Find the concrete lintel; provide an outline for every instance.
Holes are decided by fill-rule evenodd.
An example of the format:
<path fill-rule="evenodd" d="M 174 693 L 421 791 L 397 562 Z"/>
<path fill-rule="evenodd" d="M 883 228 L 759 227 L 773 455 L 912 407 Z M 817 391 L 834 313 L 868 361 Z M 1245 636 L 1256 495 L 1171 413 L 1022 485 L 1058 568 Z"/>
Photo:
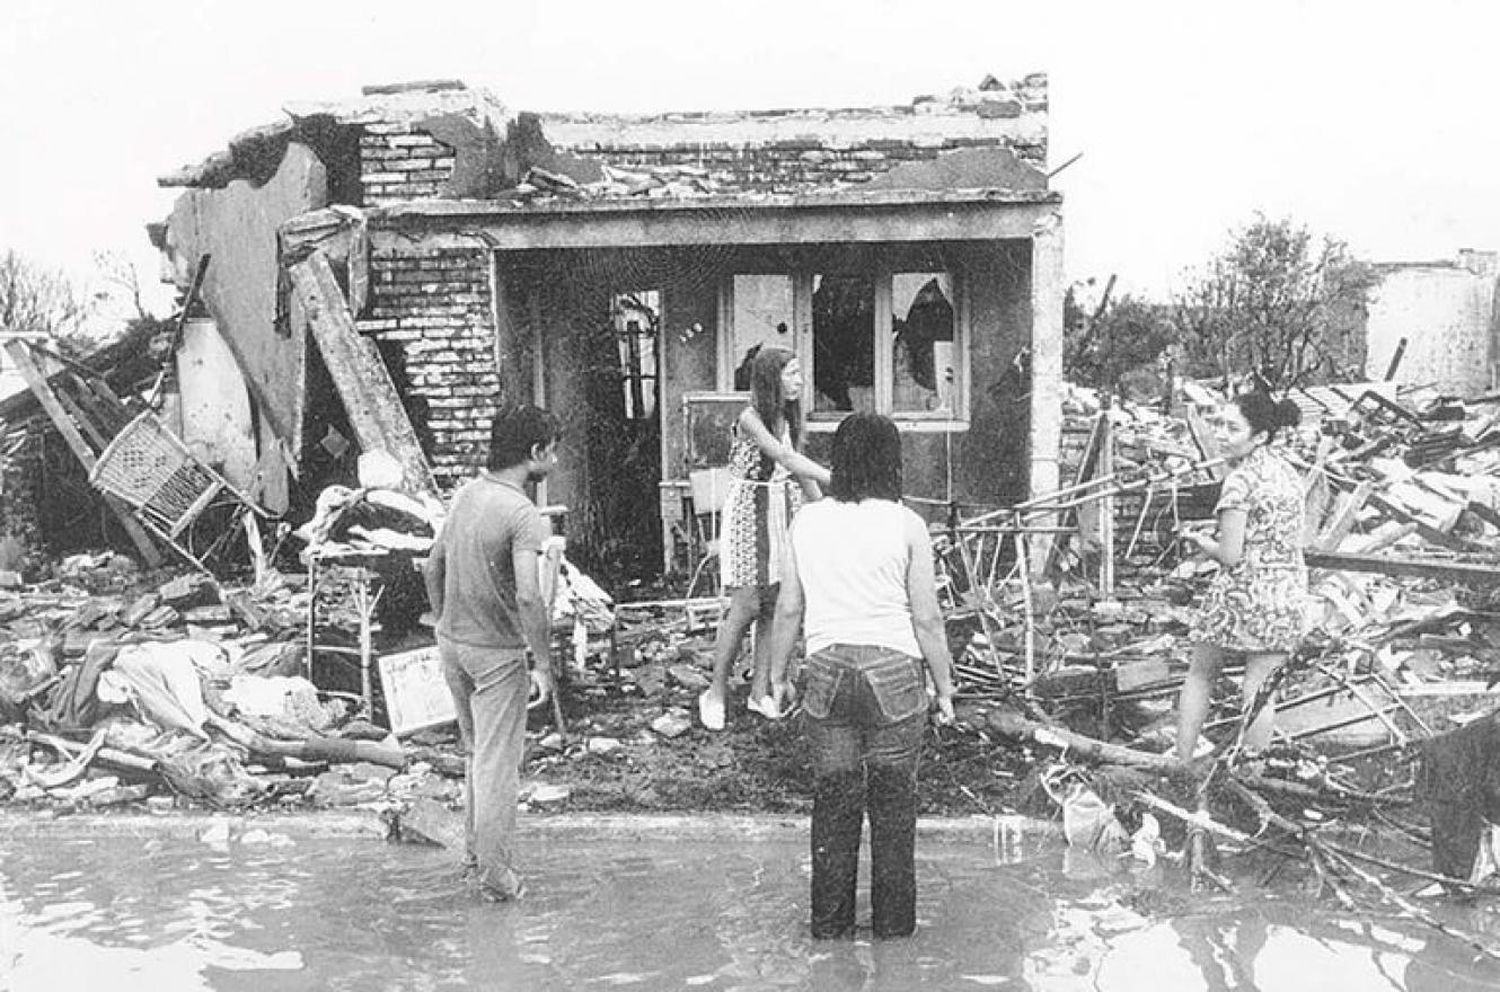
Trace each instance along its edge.
<path fill-rule="evenodd" d="M 812 206 L 795 211 L 763 211 L 730 208 L 716 213 L 642 212 L 638 213 L 505 215 L 459 222 L 464 229 L 479 233 L 497 250 L 526 250 L 738 244 L 858 243 L 862 242 L 998 240 L 1030 237 L 1034 224 L 1054 209 L 1050 204 L 994 206 L 951 205 L 940 208 L 912 206 L 851 209 Z M 456 217 L 426 219 L 433 226 L 452 227 Z"/>

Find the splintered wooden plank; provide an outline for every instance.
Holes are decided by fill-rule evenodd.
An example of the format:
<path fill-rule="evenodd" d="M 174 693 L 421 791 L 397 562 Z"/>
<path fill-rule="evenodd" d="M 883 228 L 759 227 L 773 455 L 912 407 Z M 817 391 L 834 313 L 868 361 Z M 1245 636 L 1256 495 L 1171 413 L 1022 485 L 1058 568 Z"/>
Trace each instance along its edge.
<path fill-rule="evenodd" d="M 329 262 L 319 251 L 290 267 L 290 275 L 305 318 L 338 391 L 362 451 L 384 450 L 401 464 L 406 488 L 413 492 L 437 493 L 436 483 L 398 393 L 374 344 L 358 333 Z"/>
<path fill-rule="evenodd" d="M 59 389 L 60 399 L 71 397 L 103 436 L 112 437 L 132 419 L 107 398 L 100 390 L 108 388 L 103 380 L 84 376 L 70 369 L 62 379 L 66 389 Z"/>
<path fill-rule="evenodd" d="M 55 394 L 60 404 L 83 433 L 87 434 L 94 447 L 101 450 L 108 444 L 109 438 L 104 435 L 85 411 L 81 403 L 66 391 L 62 389 L 56 389 Z"/>
<path fill-rule="evenodd" d="M 1479 564 L 1447 560 L 1427 560 L 1411 558 L 1389 557 L 1339 552 L 1305 551 L 1306 564 L 1312 568 L 1370 572 L 1391 576 L 1427 578 L 1479 586 L 1500 585 L 1500 568 L 1492 564 Z"/>
<path fill-rule="evenodd" d="M 1374 483 L 1367 480 L 1359 483 L 1353 491 L 1340 494 L 1334 510 L 1327 524 L 1318 535 L 1312 546 L 1317 550 L 1325 551 L 1338 549 L 1344 538 L 1348 535 L 1370 495 L 1374 490 Z"/>
<path fill-rule="evenodd" d="M 1108 410 L 1101 410 L 1093 424 L 1074 479 L 1074 489 L 1100 475 L 1098 465 L 1108 427 Z M 1051 576 L 1055 572 L 1069 535 L 1064 533 L 1049 545 L 1042 574 Z M 1061 527 L 1071 529 L 1081 518 L 1077 507 L 1070 507 L 1062 514 Z"/>
<path fill-rule="evenodd" d="M 1404 505 L 1391 499 L 1379 492 L 1372 492 L 1368 498 L 1369 504 L 1379 509 L 1387 516 L 1401 522 L 1414 524 L 1418 533 L 1425 539 L 1434 544 L 1457 551 L 1463 551 L 1469 549 L 1466 543 L 1433 526 Z"/>
<path fill-rule="evenodd" d="M 6 352 L 66 443 L 86 470 L 92 471 L 97 459 L 41 371 L 32 360 L 27 346 L 19 340 L 9 340 L 3 344 Z M 160 553 L 145 529 L 126 506 L 116 498 L 108 494 L 103 494 L 105 502 L 116 516 L 135 545 L 146 565 L 151 568 L 161 567 L 162 559 Z"/>

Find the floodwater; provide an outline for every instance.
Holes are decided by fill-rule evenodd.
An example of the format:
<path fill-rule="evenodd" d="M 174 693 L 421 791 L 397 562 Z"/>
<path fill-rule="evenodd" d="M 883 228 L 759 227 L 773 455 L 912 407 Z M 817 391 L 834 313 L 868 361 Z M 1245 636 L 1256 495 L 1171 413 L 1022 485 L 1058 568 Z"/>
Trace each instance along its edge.
<path fill-rule="evenodd" d="M 57 992 L 76 990 L 289 990 L 806 989 L 827 992 L 991 989 L 1099 992 L 1221 990 L 1401 989 L 1459 992 L 1500 987 L 1500 965 L 1482 960 L 1462 943 L 1395 917 L 1351 916 L 1288 892 L 1236 897 L 1189 896 L 1176 881 L 1179 868 L 1113 869 L 1053 846 L 920 841 L 918 935 L 908 940 L 814 942 L 806 935 L 808 857 L 803 843 L 726 838 L 713 843 L 528 837 L 524 845 L 531 889 L 516 905 L 479 904 L 464 894 L 447 853 L 367 839 L 298 837 L 269 830 L 209 831 L 202 837 L 126 836 L 72 829 L 65 820 L 44 831 L 0 841 L 0 991 Z M 1445 907 L 1453 923 L 1500 934 L 1497 909 Z"/>

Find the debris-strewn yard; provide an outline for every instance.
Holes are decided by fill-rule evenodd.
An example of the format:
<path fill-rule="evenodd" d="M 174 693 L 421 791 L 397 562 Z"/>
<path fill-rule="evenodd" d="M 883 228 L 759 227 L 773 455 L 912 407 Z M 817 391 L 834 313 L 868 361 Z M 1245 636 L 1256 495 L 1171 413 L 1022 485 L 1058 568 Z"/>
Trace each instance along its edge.
<path fill-rule="evenodd" d="M 1485 883 L 1497 795 L 1489 780 L 1494 675 L 1500 671 L 1500 617 L 1492 590 L 1500 583 L 1500 435 L 1489 407 L 1350 387 L 1308 395 L 1309 422 L 1290 454 L 1305 470 L 1315 625 L 1275 688 L 1279 741 L 1267 755 L 1248 758 L 1237 749 L 1238 693 L 1227 678 L 1205 752 L 1188 765 L 1172 759 L 1174 702 L 1188 660 L 1187 625 L 1211 566 L 1182 554 L 1175 538 L 1184 522 L 1210 518 L 1221 468 L 1202 423 L 1213 398 L 1187 393 L 1173 414 L 1123 405 L 1101 412 L 1093 396 L 1075 390 L 1069 408 L 1087 441 L 1075 485 L 1021 508 L 929 507 L 960 690 L 959 724 L 930 730 L 922 777 L 923 812 L 945 816 L 1021 812 L 1058 817 L 1070 842 L 1125 859 L 1183 858 L 1197 882 L 1231 886 L 1223 855 L 1246 850 L 1279 851 L 1307 871 L 1312 887 L 1350 905 L 1370 899 L 1422 917 L 1408 881 L 1467 892 Z M 108 807 L 376 808 L 396 817 L 417 804 L 457 807 L 464 765 L 452 725 L 441 720 L 442 686 L 420 662 L 432 642 L 414 561 L 429 543 L 440 509 L 373 489 L 327 492 L 299 550 L 237 584 L 194 572 L 145 572 L 117 553 L 73 556 L 38 574 L 0 574 L 0 797 L 13 806 L 68 810 Z M 744 709 L 739 679 L 727 731 L 712 734 L 694 722 L 694 697 L 706 686 L 718 605 L 712 597 L 619 602 L 554 552 L 556 653 L 562 705 L 533 710 L 523 800 L 535 811 L 807 811 L 812 789 L 797 715 L 774 723 Z M 1381 857 L 1350 846 L 1348 827 L 1386 840 Z M 381 685 L 385 663 L 404 659 L 399 682 Z"/>

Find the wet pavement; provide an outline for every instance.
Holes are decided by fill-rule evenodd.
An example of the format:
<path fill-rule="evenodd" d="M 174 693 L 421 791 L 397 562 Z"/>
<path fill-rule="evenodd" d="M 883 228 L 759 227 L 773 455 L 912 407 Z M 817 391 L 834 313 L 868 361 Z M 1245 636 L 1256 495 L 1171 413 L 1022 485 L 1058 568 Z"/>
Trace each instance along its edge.
<path fill-rule="evenodd" d="M 495 989 L 813 989 L 820 990 L 1019 989 L 1181 992 L 1192 990 L 1400 989 L 1457 992 L 1500 987 L 1500 965 L 1479 960 L 1463 944 L 1406 921 L 1343 914 L 1291 890 L 1231 898 L 1187 895 L 1171 866 L 1118 870 L 1047 844 L 920 843 L 918 935 L 906 941 L 813 942 L 806 934 L 808 858 L 802 842 L 726 838 L 717 842 L 530 837 L 524 846 L 531 889 L 518 905 L 478 904 L 464 893 L 447 853 L 364 838 L 302 837 L 265 829 L 201 836 L 120 836 L 58 824 L 4 843 L 0 863 L 0 991 L 53 992 L 102 988 L 132 990 Z M 1468 928 L 1500 936 L 1500 907 L 1447 907 Z"/>

